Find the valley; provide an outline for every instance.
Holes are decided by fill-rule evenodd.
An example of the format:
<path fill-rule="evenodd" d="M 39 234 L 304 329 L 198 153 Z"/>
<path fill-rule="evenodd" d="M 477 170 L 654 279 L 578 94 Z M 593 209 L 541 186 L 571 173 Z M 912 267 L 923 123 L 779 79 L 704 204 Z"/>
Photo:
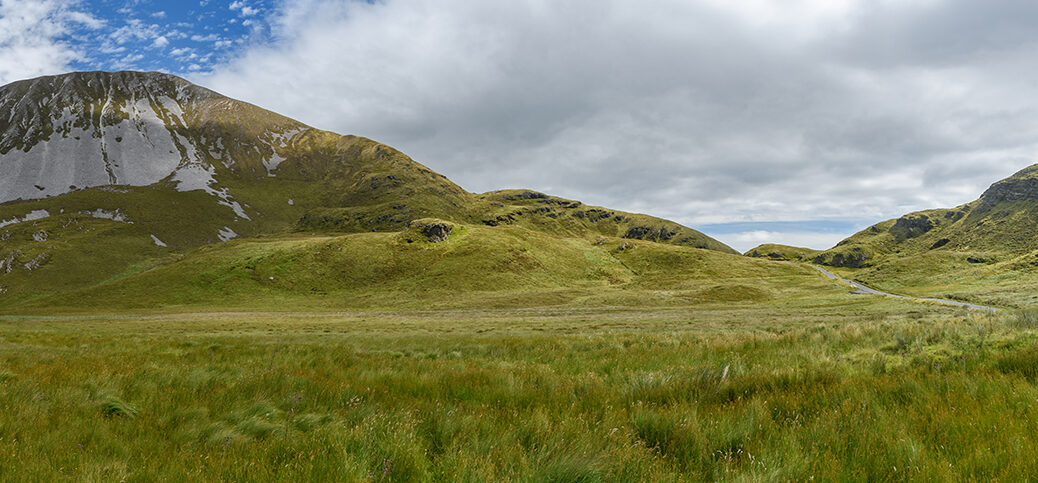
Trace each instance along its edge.
<path fill-rule="evenodd" d="M 976 202 L 881 222 L 824 251 L 768 243 L 743 255 L 698 230 L 654 216 L 611 209 L 524 188 L 473 193 L 389 146 L 365 138 L 324 131 L 165 74 L 85 72 L 20 81 L 0 90 L 0 480 L 157 481 L 394 481 L 1019 480 L 1035 475 L 1038 315 L 1037 167 L 996 184 Z"/>

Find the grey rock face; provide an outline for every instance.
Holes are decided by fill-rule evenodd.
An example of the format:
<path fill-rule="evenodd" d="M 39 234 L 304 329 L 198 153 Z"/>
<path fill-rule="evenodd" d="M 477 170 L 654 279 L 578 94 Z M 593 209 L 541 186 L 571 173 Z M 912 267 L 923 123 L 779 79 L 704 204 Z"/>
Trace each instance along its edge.
<path fill-rule="evenodd" d="M 157 182 L 172 173 L 178 166 L 197 160 L 197 148 L 181 132 L 188 122 L 185 113 L 188 104 L 206 96 L 206 92 L 176 77 L 157 74 L 123 73 L 84 73 L 22 81 L 0 88 L 0 202 L 18 199 L 36 199 L 65 193 L 77 188 L 119 184 L 142 186 Z"/>
<path fill-rule="evenodd" d="M 244 156 L 252 160 L 252 169 L 260 168 L 266 171 L 259 176 L 272 176 L 284 158 L 279 152 L 307 127 L 286 118 L 271 116 L 261 109 L 233 100 L 174 76 L 158 73 L 126 72 L 83 72 L 25 80 L 0 87 L 0 202 L 37 199 L 60 195 L 77 189 L 114 185 L 147 186 L 171 177 L 181 191 L 203 189 L 232 206 L 229 196 L 214 187 L 214 166 L 219 164 L 232 170 Z M 240 126 L 227 128 L 240 120 L 262 118 L 253 137 L 236 137 Z"/>
<path fill-rule="evenodd" d="M 438 243 L 446 241 L 453 229 L 453 226 L 445 223 L 432 223 L 422 227 L 422 233 L 427 236 L 430 242 L 434 243 Z"/>
<path fill-rule="evenodd" d="M 899 240 L 903 240 L 916 237 L 926 233 L 933 229 L 935 225 L 929 217 L 925 215 L 910 215 L 898 219 L 890 231 Z"/>
<path fill-rule="evenodd" d="M 677 231 L 675 230 L 664 227 L 655 228 L 651 227 L 639 226 L 630 228 L 623 236 L 623 238 L 653 241 L 669 241 L 677 235 Z"/>
<path fill-rule="evenodd" d="M 1010 178 L 994 184 L 983 194 L 980 205 L 978 207 L 978 211 L 986 211 L 1002 203 L 1027 200 L 1038 200 L 1038 179 L 1018 179 Z"/>

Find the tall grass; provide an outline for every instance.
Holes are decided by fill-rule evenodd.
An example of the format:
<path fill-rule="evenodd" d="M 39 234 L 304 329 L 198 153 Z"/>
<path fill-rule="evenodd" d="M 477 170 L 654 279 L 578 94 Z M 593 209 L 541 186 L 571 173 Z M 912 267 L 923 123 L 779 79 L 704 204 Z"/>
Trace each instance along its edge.
<path fill-rule="evenodd" d="M 1011 325 L 1017 328 L 1028 329 L 1033 329 L 1038 328 L 1038 309 L 1034 308 L 1029 309 L 1024 309 L 1018 311 L 1007 319 Z"/>
<path fill-rule="evenodd" d="M 1038 474 L 1037 335 L 1014 316 L 967 316 L 951 309 L 929 308 L 920 316 L 866 313 L 825 324 L 833 316 L 803 309 L 771 315 L 764 326 L 747 323 L 760 312 L 702 313 L 694 318 L 626 312 L 624 316 L 563 311 L 533 322 L 526 312 L 393 314 L 300 318 L 225 315 L 176 318 L 0 321 L 0 480 L 59 480 L 498 481 L 863 480 L 1024 480 Z M 746 320 L 746 328 L 733 327 L 730 320 Z"/>

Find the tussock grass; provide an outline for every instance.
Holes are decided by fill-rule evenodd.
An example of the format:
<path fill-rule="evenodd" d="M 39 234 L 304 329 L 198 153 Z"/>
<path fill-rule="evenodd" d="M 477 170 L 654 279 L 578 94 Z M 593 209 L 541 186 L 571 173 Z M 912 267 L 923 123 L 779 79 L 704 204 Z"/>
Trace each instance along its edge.
<path fill-rule="evenodd" d="M 103 400 L 100 405 L 101 414 L 108 418 L 133 418 L 138 414 L 139 410 L 134 406 L 120 399 L 113 396 L 106 396 Z"/>
<path fill-rule="evenodd" d="M 205 314 L 140 317 L 0 319 L 0 368 L 13 376 L 0 381 L 0 480 L 88 480 L 502 481 L 899 480 L 1019 480 L 1038 472 L 1036 381 L 1038 331 L 1018 325 L 1015 315 L 971 315 L 952 309 L 891 301 L 849 306 L 815 300 L 813 306 L 700 310 L 565 309 L 321 314 Z"/>
<path fill-rule="evenodd" d="M 1008 320 L 1014 327 L 1030 329 L 1038 328 L 1038 309 L 1032 308 L 1018 311 L 1010 318 Z"/>

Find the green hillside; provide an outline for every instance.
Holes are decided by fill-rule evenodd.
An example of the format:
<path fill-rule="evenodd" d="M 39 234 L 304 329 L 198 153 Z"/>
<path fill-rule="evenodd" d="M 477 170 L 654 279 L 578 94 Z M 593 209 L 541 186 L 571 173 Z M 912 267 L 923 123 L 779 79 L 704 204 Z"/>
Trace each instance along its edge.
<path fill-rule="evenodd" d="M 465 308 L 544 306 L 549 305 L 683 305 L 714 302 L 760 302 L 790 291 L 787 278 L 810 283 L 821 282 L 817 275 L 801 267 L 765 262 L 716 251 L 614 237 L 585 238 L 563 237 L 520 226 L 459 225 L 441 220 L 418 220 L 402 231 L 337 235 L 285 235 L 243 239 L 205 246 L 182 254 L 163 254 L 158 246 L 136 246 L 128 248 L 153 255 L 98 284 L 82 283 L 88 272 L 69 277 L 53 263 L 32 271 L 19 271 L 25 281 L 48 280 L 51 286 L 68 290 L 54 295 L 26 295 L 8 310 L 91 310 L 199 307 L 226 309 Z M 116 231 L 124 228 L 106 220 L 94 229 Z M 431 235 L 430 225 L 442 231 Z"/>
<path fill-rule="evenodd" d="M 744 255 L 756 258 L 765 258 L 773 260 L 794 261 L 804 261 L 814 259 L 821 251 L 812 249 L 778 244 L 763 244 L 746 252 Z"/>
<path fill-rule="evenodd" d="M 734 250 L 704 234 L 667 220 L 592 206 L 527 190 L 506 190 L 474 195 L 394 149 L 365 138 L 322 131 L 165 74 L 130 72 L 89 72 L 37 78 L 0 87 L 0 164 L 0 210 L 0 307 L 43 306 L 59 299 L 72 306 L 95 298 L 53 297 L 62 293 L 94 293 L 99 307 L 119 298 L 106 293 L 124 283 L 130 292 L 146 285 L 162 286 L 163 296 L 125 296 L 120 303 L 127 306 L 174 305 L 219 301 L 234 306 L 233 297 L 249 300 L 251 292 L 285 298 L 313 293 L 379 293 L 384 300 L 420 287 L 442 291 L 558 289 L 572 285 L 630 281 L 632 273 L 608 253 L 618 246 L 646 242 L 735 254 Z M 424 251 L 400 244 L 416 220 L 435 218 L 459 226 L 454 238 L 466 249 Z M 276 282 L 243 279 L 235 261 L 250 260 L 256 250 L 272 261 L 259 267 L 279 272 Z M 353 259 L 326 259 L 312 252 L 325 243 L 336 243 Z M 451 271 L 455 276 L 421 279 L 429 266 Z M 498 274 L 492 262 L 517 257 L 517 264 Z M 372 305 L 350 294 L 331 305 Z M 211 273 L 220 283 L 199 282 L 200 273 Z"/>
<path fill-rule="evenodd" d="M 1038 164 L 992 185 L 978 200 L 955 208 L 922 211 L 877 224 L 856 234 L 814 258 L 817 263 L 852 269 L 854 278 L 879 288 L 911 294 L 979 301 L 1000 306 L 1026 306 L 1038 303 L 1038 297 L 1033 296 L 1038 285 Z"/>
<path fill-rule="evenodd" d="M 958 254 L 977 263 L 985 263 L 1001 257 L 1024 254 L 1038 247 L 1038 164 L 1023 170 L 1011 177 L 994 184 L 976 201 L 951 209 L 938 209 L 912 213 L 895 220 L 889 220 L 870 227 L 839 243 L 836 247 L 821 254 L 820 260 L 834 266 L 857 267 L 873 266 L 880 263 L 888 256 L 916 255 L 930 252 Z"/>

